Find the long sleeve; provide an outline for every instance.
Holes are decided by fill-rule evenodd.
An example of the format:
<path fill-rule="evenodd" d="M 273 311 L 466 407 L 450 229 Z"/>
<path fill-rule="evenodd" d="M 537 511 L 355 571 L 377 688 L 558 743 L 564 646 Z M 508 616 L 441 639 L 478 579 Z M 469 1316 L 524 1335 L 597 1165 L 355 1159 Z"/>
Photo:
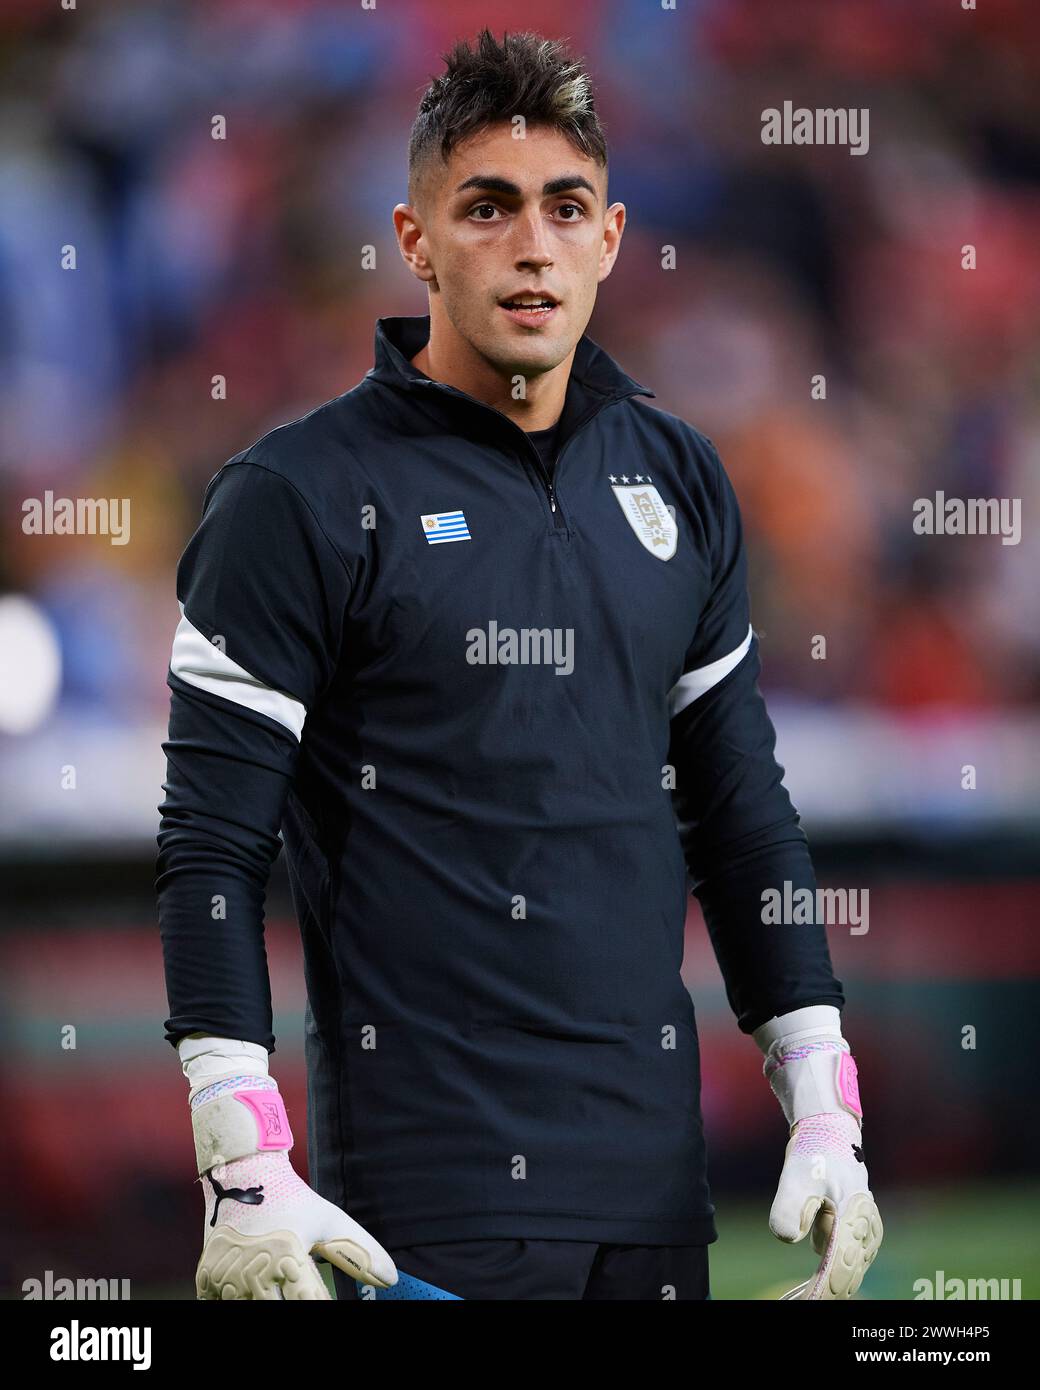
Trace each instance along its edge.
<path fill-rule="evenodd" d="M 737 500 L 716 453 L 712 452 L 717 471 L 717 511 L 711 594 L 684 662 L 684 671 L 670 694 L 671 727 L 669 761 L 676 771 L 673 799 L 681 841 L 694 890 L 702 908 L 730 1002 L 742 1030 L 749 1033 L 770 1018 L 810 1004 L 843 1005 L 845 996 L 832 970 L 824 925 L 774 925 L 763 922 L 763 894 L 767 889 L 816 890 L 815 877 L 807 843 L 775 757 L 775 733 L 758 685 L 760 667 L 758 644 L 750 626 L 745 554 Z"/>
<path fill-rule="evenodd" d="M 237 459 L 224 466 L 207 491 L 202 522 L 180 560 L 177 588 L 182 615 L 174 641 L 169 676 L 171 704 L 156 883 L 169 1008 L 165 1034 L 172 1044 L 194 1031 L 273 1047 L 271 997 L 264 940 L 264 900 L 270 868 L 279 851 L 282 816 L 297 765 L 306 714 L 331 680 L 338 660 L 351 575 L 311 509 L 290 481 L 259 464 Z"/>

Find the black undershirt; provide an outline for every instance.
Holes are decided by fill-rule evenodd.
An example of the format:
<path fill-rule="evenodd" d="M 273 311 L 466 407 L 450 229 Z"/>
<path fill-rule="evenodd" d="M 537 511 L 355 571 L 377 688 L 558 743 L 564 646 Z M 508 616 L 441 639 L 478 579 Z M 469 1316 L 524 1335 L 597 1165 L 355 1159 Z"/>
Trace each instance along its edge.
<path fill-rule="evenodd" d="M 548 476 L 552 478 L 555 464 L 557 449 L 559 426 L 559 419 L 555 424 L 547 429 L 526 432 L 529 439 L 535 447 L 546 469 Z"/>

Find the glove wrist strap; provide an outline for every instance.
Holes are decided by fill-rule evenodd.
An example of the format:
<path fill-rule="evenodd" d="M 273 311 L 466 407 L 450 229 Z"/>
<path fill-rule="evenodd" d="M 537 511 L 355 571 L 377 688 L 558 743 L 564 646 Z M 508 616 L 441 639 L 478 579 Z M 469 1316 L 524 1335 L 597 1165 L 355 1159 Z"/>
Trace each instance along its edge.
<path fill-rule="evenodd" d="M 198 1170 L 200 1175 L 219 1165 L 260 1152 L 291 1150 L 294 1141 L 283 1102 L 275 1082 L 269 1078 L 239 1076 L 225 1079 L 200 1092 L 192 1101 L 192 1122 Z"/>
<path fill-rule="evenodd" d="M 847 1112 L 862 1124 L 863 1114 L 859 1095 L 856 1063 L 846 1042 L 840 1038 L 816 1040 L 785 1049 L 782 1043 L 769 1050 L 763 1070 L 790 1126 L 811 1114 Z"/>

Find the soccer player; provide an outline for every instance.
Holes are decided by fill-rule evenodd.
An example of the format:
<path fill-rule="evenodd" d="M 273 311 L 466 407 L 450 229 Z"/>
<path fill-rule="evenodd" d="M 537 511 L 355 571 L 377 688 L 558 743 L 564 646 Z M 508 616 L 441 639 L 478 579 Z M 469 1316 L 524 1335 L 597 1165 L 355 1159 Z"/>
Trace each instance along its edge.
<path fill-rule="evenodd" d="M 618 256 L 626 212 L 607 198 L 607 152 L 588 74 L 558 41 L 483 31 L 473 47 L 459 42 L 422 98 L 410 139 L 408 203 L 393 211 L 403 261 L 428 290 L 429 316 L 378 319 L 373 367 L 355 388 L 266 435 L 224 464 L 207 489 L 201 523 L 180 560 L 158 886 L 170 1014 L 165 1028 L 186 1073 L 206 1214 L 196 1290 L 207 1298 L 327 1298 L 314 1258 L 331 1261 L 340 1298 L 394 1286 L 399 1269 L 455 1297 L 483 1299 L 706 1299 L 713 1225 L 699 1103 L 698 1041 L 693 1006 L 680 977 L 689 882 L 700 901 L 738 1025 L 756 1040 L 791 1132 L 770 1225 L 783 1241 L 811 1235 L 824 1265 L 799 1297 L 847 1297 L 876 1251 L 881 1232 L 863 1161 L 856 1077 L 822 925 L 765 925 L 763 892 L 816 888 L 806 842 L 774 757 L 774 733 L 760 694 L 738 505 L 715 448 L 584 335 L 598 291 Z M 275 1045 L 263 934 L 264 890 L 282 831 L 304 949 L 311 1186 L 290 1166 L 291 1129 L 267 1060 Z"/>

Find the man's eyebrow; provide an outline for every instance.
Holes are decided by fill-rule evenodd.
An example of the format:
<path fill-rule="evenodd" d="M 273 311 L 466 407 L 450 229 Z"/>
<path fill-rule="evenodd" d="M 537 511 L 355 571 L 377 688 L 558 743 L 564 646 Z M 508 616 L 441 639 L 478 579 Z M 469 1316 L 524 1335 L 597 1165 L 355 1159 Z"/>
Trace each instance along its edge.
<path fill-rule="evenodd" d="M 519 197 L 522 193 L 521 188 L 509 179 L 493 174 L 475 174 L 455 188 L 457 194 L 471 188 L 500 193 Z M 582 175 L 576 173 L 563 175 L 544 184 L 542 191 L 543 196 L 550 196 L 554 194 L 581 188 L 598 197 L 597 191 L 591 182 Z"/>

